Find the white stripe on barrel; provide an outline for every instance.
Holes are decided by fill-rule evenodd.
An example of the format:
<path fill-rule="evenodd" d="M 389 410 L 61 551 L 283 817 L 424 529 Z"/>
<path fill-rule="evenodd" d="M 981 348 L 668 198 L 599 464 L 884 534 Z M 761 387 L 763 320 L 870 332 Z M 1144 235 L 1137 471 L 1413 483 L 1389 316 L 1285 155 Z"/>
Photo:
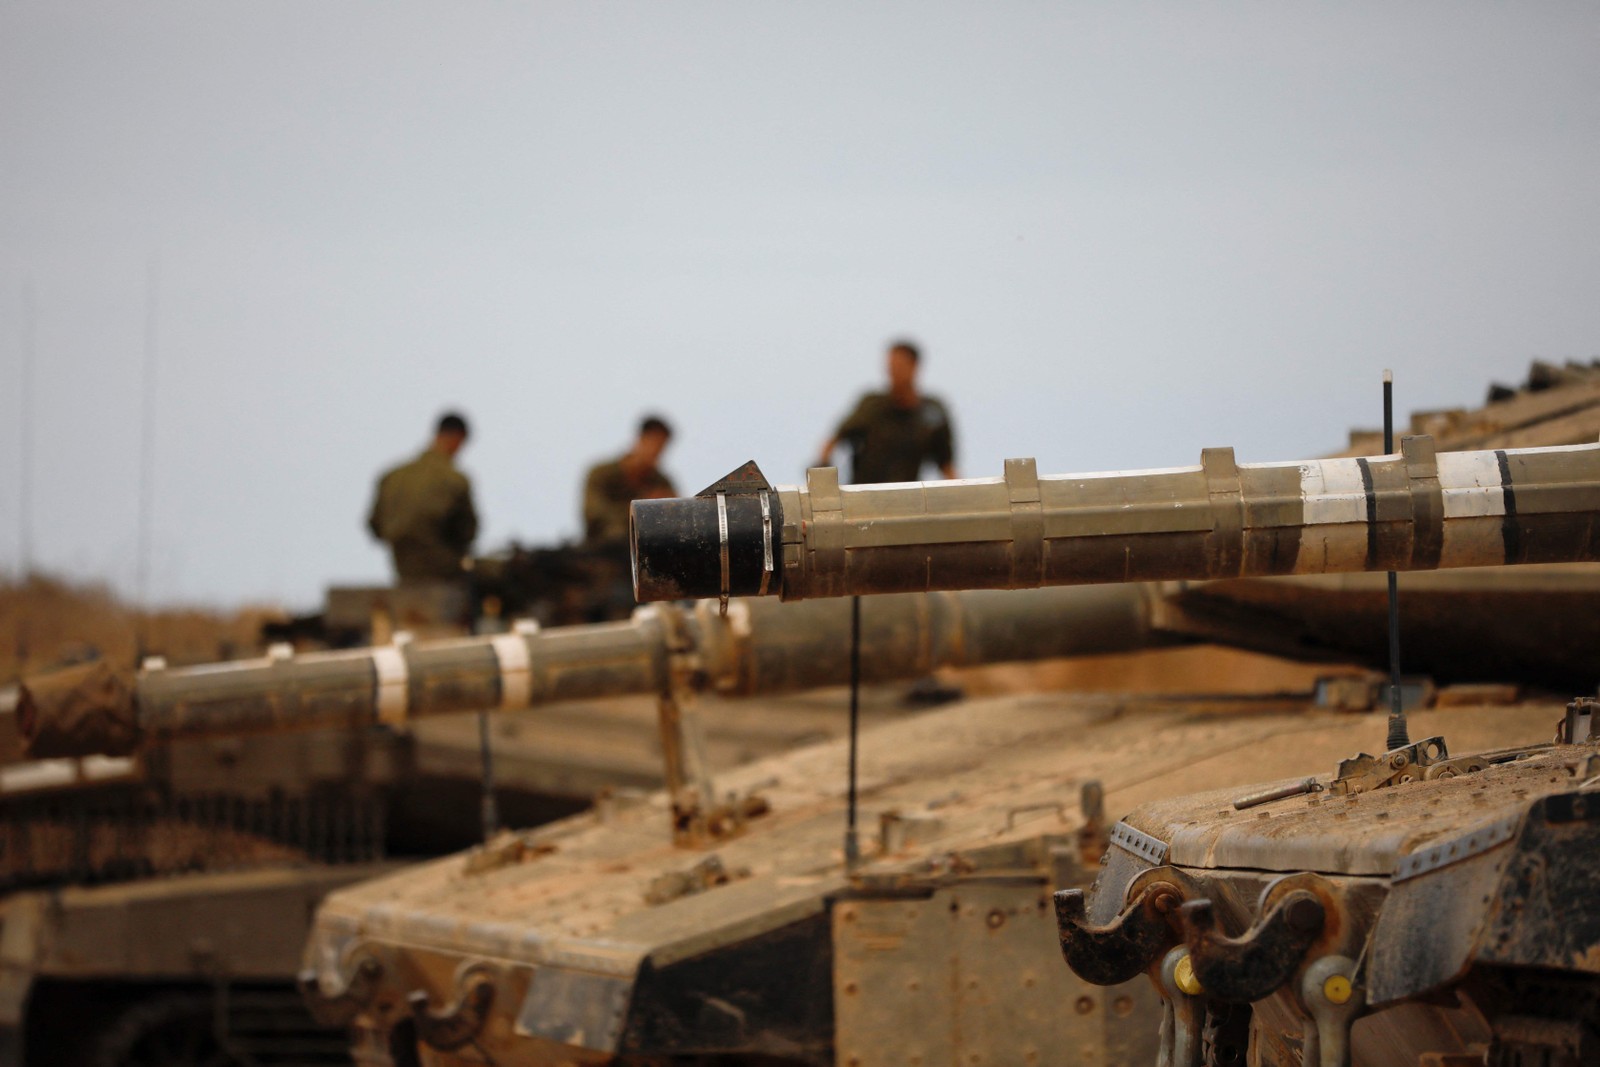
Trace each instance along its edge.
<path fill-rule="evenodd" d="M 392 646 L 380 646 L 372 649 L 372 657 L 376 678 L 377 717 L 380 722 L 395 726 L 405 725 L 408 715 L 409 689 L 408 667 L 402 649 Z"/>
<path fill-rule="evenodd" d="M 1437 454 L 1437 471 L 1443 502 L 1444 526 L 1440 558 L 1440 567 L 1494 565 L 1505 562 L 1504 518 L 1506 514 L 1506 498 L 1497 454 L 1491 450 Z"/>
<path fill-rule="evenodd" d="M 1439 453 L 1437 459 L 1438 478 L 1443 498 L 1443 512 L 1445 519 L 1494 516 L 1505 516 L 1505 497 L 1497 455 L 1491 451 Z"/>
<path fill-rule="evenodd" d="M 501 695 L 500 710 L 518 710 L 530 706 L 532 694 L 531 661 L 526 636 L 521 632 L 497 635 L 490 641 L 499 667 Z"/>
<path fill-rule="evenodd" d="M 1330 459 L 1300 465 L 1303 525 L 1301 529 L 1298 559 L 1301 570 L 1363 570 L 1367 551 L 1368 500 L 1359 465 L 1355 459 Z"/>
<path fill-rule="evenodd" d="M 1300 467 L 1304 522 L 1308 525 L 1352 523 L 1364 525 L 1368 519 L 1367 495 L 1358 461 L 1354 459 L 1332 459 L 1305 464 Z"/>

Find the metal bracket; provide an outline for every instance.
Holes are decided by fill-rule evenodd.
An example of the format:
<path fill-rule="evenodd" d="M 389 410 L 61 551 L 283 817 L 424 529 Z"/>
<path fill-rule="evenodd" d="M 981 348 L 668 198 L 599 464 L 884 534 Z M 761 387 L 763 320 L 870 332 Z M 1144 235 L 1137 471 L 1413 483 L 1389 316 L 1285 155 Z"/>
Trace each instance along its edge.
<path fill-rule="evenodd" d="M 1520 812 L 1445 841 L 1441 841 L 1403 857 L 1396 864 L 1391 879 L 1392 883 L 1399 883 L 1487 852 L 1511 840 L 1523 820 Z"/>
<path fill-rule="evenodd" d="M 1220 1000 L 1241 1003 L 1259 1001 L 1284 985 L 1298 968 L 1311 944 L 1323 933 L 1327 913 L 1322 901 L 1311 890 L 1300 888 L 1285 894 L 1240 938 L 1227 938 L 1218 931 L 1213 902 L 1205 898 L 1185 903 L 1180 909 L 1195 976 L 1211 996 Z"/>
<path fill-rule="evenodd" d="M 482 1030 L 495 997 L 495 977 L 487 967 L 473 964 L 457 976 L 455 1001 L 443 1011 L 433 1010 L 428 992 L 418 989 L 409 994 L 407 1001 L 418 1036 L 426 1044 L 441 1051 L 452 1051 L 470 1043 Z"/>
<path fill-rule="evenodd" d="M 1097 985 L 1114 985 L 1128 981 L 1147 970 L 1162 953 L 1180 940 L 1172 920 L 1185 895 L 1183 889 L 1173 882 L 1154 881 L 1147 884 L 1109 925 L 1097 927 L 1088 923 L 1084 890 L 1076 889 L 1063 890 L 1053 894 L 1060 942 L 1065 961 L 1080 978 Z"/>
<path fill-rule="evenodd" d="M 1162 1001 L 1163 1011 L 1159 1034 L 1160 1067 L 1201 1067 L 1205 1063 L 1203 1033 L 1207 1011 L 1202 989 L 1195 982 L 1186 949 L 1180 945 L 1169 950 L 1152 976 Z"/>
<path fill-rule="evenodd" d="M 1450 760 L 1444 739 L 1438 735 L 1403 746 L 1377 756 L 1363 753 L 1340 762 L 1334 778 L 1327 787 L 1330 794 L 1357 794 L 1403 782 L 1423 780 L 1430 777 L 1447 777 L 1487 765 L 1481 759 L 1469 757 L 1454 761 Z"/>
<path fill-rule="evenodd" d="M 1156 865 L 1165 863 L 1169 848 L 1168 844 L 1135 828 L 1123 821 L 1119 821 L 1112 827 L 1109 837 L 1110 843 L 1122 848 L 1138 857 Z"/>
<path fill-rule="evenodd" d="M 358 949 L 338 971 L 334 981 L 323 984 L 315 968 L 307 968 L 297 975 L 297 984 L 311 1016 L 324 1026 L 346 1027 L 373 1001 L 383 969 L 379 960 L 365 949 Z"/>

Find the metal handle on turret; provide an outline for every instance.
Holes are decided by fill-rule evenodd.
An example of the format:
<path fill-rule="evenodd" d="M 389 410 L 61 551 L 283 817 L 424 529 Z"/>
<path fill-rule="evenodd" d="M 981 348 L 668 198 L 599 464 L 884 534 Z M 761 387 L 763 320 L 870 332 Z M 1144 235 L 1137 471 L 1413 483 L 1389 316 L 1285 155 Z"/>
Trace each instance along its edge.
<path fill-rule="evenodd" d="M 694 498 L 636 501 L 631 508 L 635 593 L 640 602 L 767 593 L 793 599 L 922 591 L 1209 579 L 1362 571 L 1419 570 L 1518 563 L 1595 561 L 1600 549 L 1600 445 L 1435 454 L 1431 437 L 1407 437 L 1395 456 L 1238 465 L 1231 449 L 1207 449 L 1192 468 L 1039 477 L 1033 460 L 1007 460 L 1002 478 L 840 487 L 834 468 L 811 469 L 805 487 L 772 487 L 751 463 Z"/>

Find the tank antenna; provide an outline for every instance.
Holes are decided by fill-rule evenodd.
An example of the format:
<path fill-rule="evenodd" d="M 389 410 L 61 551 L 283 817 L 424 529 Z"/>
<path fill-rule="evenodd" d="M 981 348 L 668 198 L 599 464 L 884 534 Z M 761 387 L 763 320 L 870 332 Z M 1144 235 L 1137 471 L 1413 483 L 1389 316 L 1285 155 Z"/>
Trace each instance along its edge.
<path fill-rule="evenodd" d="M 151 609 L 148 598 L 154 441 L 154 425 L 157 364 L 157 335 L 159 308 L 159 261 L 157 255 L 152 254 L 147 267 L 146 306 L 142 392 L 142 414 L 140 432 L 135 587 L 138 616 L 136 639 L 136 662 L 141 663 L 149 652 L 149 617 Z"/>
<path fill-rule="evenodd" d="M 19 454 L 18 548 L 20 563 L 19 581 L 25 584 L 32 580 L 34 565 L 32 547 L 32 390 L 36 340 L 36 309 L 33 279 L 29 276 L 24 278 L 22 290 L 20 410 L 19 415 L 20 443 Z M 15 669 L 19 678 L 26 667 L 30 652 L 29 613 L 24 610 L 19 618 L 16 632 Z"/>
<path fill-rule="evenodd" d="M 847 824 L 844 842 L 846 869 L 854 869 L 860 861 L 860 849 L 857 823 L 860 665 L 861 625 L 861 598 L 855 595 L 851 600 L 850 677 L 850 703 L 848 775 Z"/>
<path fill-rule="evenodd" d="M 1387 750 L 1391 751 L 1409 745 L 1408 729 L 1402 702 L 1399 627 L 1399 611 L 1397 573 L 1391 569 L 1387 572 L 1389 657 L 1390 663 L 1390 716 L 1388 721 Z M 1386 454 L 1394 454 L 1393 426 L 1393 371 L 1385 369 L 1383 383 L 1384 429 L 1384 448 Z"/>

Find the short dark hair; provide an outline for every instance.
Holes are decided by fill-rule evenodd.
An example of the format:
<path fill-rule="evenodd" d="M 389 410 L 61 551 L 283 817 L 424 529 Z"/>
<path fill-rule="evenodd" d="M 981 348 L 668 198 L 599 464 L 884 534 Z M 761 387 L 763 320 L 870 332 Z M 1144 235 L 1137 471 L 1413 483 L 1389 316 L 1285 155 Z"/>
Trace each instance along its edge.
<path fill-rule="evenodd" d="M 914 365 L 919 365 L 921 357 L 920 350 L 916 344 L 908 340 L 899 339 L 892 342 L 889 347 L 890 352 L 900 351 L 906 354 Z"/>
<path fill-rule="evenodd" d="M 436 428 L 436 434 L 455 433 L 466 439 L 469 435 L 468 423 L 463 415 L 452 411 L 444 414 L 439 418 Z"/>
<path fill-rule="evenodd" d="M 639 426 L 639 436 L 654 432 L 659 433 L 669 438 L 672 436 L 672 430 L 669 424 L 661 416 L 654 414 L 649 414 L 642 419 Z"/>

